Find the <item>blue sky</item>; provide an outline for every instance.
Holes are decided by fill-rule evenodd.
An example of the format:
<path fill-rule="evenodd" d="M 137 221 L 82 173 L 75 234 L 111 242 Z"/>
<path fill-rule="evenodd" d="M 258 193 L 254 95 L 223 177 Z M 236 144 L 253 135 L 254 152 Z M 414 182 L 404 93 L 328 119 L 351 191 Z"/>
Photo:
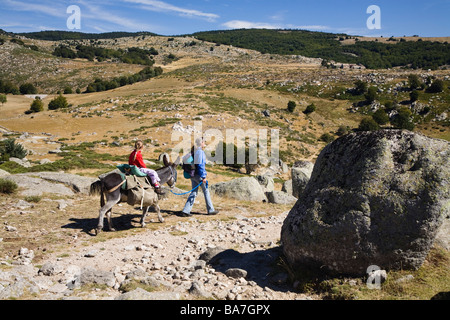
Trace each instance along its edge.
<path fill-rule="evenodd" d="M 10 32 L 28 32 L 46 30 L 61 30 L 97 33 L 115 31 L 148 31 L 163 35 L 176 35 L 193 33 L 198 31 L 219 30 L 242 28 L 281 28 L 300 29 L 368 36 L 401 36 L 405 35 L 436 36 L 450 36 L 450 0 L 344 0 L 295 0 L 178 0 L 62 0 L 58 1 L 42 0 L 27 1 L 23 0 L 0 0 L 0 28 Z M 369 5 L 378 5 L 381 13 L 381 29 L 369 30 L 366 23 L 371 14 L 366 13 Z M 80 7 L 80 30 L 68 30 L 67 21 L 72 14 L 66 10 L 71 4 Z"/>

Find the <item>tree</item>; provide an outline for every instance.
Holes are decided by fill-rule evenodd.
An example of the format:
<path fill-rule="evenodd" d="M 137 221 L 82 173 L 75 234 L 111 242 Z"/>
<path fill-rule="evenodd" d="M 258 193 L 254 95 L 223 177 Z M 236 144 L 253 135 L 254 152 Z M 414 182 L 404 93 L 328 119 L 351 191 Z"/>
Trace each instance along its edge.
<path fill-rule="evenodd" d="M 68 86 L 64 88 L 64 94 L 72 94 L 73 92 L 71 87 Z"/>
<path fill-rule="evenodd" d="M 37 96 L 31 104 L 30 109 L 31 112 L 35 112 L 36 113 L 44 110 L 44 105 L 42 101 L 39 97 L 38 98 Z"/>
<path fill-rule="evenodd" d="M 410 90 L 414 90 L 420 87 L 421 87 L 422 84 L 418 76 L 414 74 L 410 74 L 408 77 L 408 82 Z"/>
<path fill-rule="evenodd" d="M 377 88 L 373 86 L 371 86 L 368 90 L 366 94 L 365 93 L 366 102 L 370 104 L 371 103 L 376 100 L 377 96 Z"/>
<path fill-rule="evenodd" d="M 360 80 L 358 80 L 353 84 L 355 84 L 355 88 L 353 90 L 354 95 L 361 95 L 366 93 L 368 89 L 368 84 Z"/>
<path fill-rule="evenodd" d="M 359 125 L 358 129 L 362 131 L 374 131 L 379 130 L 379 126 L 377 122 L 372 118 L 367 117 L 363 119 L 362 119 Z"/>
<path fill-rule="evenodd" d="M 410 94 L 410 101 L 413 102 L 417 101 L 419 97 L 419 92 L 417 90 L 413 90 Z"/>
<path fill-rule="evenodd" d="M 27 154 L 28 153 L 21 144 L 17 143 L 15 143 L 15 139 L 11 138 L 12 139 L 7 139 L 1 142 L 0 148 L 0 152 L 2 156 L 1 158 L 6 160 L 12 157 L 23 159 Z"/>
<path fill-rule="evenodd" d="M 380 109 L 378 109 L 372 116 L 373 120 L 378 124 L 380 125 L 384 125 L 388 123 L 389 121 L 389 117 L 385 111 L 386 110 Z"/>
<path fill-rule="evenodd" d="M 296 107 L 296 102 L 292 101 L 289 101 L 287 107 L 288 111 L 292 113 L 292 111 L 293 113 Z"/>
<path fill-rule="evenodd" d="M 68 107 L 68 103 L 66 98 L 64 96 L 60 95 L 59 96 L 50 101 L 49 105 L 48 106 L 49 110 L 54 110 L 62 108 L 66 108 Z"/>
<path fill-rule="evenodd" d="M 428 93 L 439 93 L 443 91 L 444 89 L 444 82 L 442 80 L 438 79 L 434 81 L 427 90 Z"/>
<path fill-rule="evenodd" d="M 415 126 L 412 120 L 412 112 L 406 107 L 404 107 L 399 110 L 397 115 L 392 119 L 391 123 L 396 127 L 400 129 L 413 130 Z"/>
<path fill-rule="evenodd" d="M 29 83 L 24 83 L 26 84 L 22 84 L 19 89 L 21 94 L 36 94 L 37 92 L 37 90 L 33 84 Z"/>
<path fill-rule="evenodd" d="M 311 113 L 315 111 L 316 110 L 316 106 L 314 104 L 310 104 L 310 106 L 309 104 L 303 112 L 305 115 L 306 113 L 306 115 Z"/>
<path fill-rule="evenodd" d="M 0 94 L 0 101 L 2 104 L 2 105 L 7 102 L 7 98 L 6 95 L 2 94 Z"/>

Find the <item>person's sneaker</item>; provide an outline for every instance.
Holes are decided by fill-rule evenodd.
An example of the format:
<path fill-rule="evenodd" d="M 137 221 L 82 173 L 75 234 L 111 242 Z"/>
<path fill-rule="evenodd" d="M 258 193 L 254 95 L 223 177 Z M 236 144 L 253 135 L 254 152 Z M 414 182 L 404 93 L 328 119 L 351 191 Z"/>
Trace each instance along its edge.
<path fill-rule="evenodd" d="M 215 215 L 219 213 L 219 211 L 218 210 L 214 210 L 214 211 L 208 213 L 208 215 Z"/>
<path fill-rule="evenodd" d="M 160 195 L 164 194 L 164 193 L 161 189 L 160 187 L 155 187 L 154 189 L 155 193 L 159 194 Z"/>
<path fill-rule="evenodd" d="M 178 214 L 178 216 L 185 217 L 191 217 L 192 215 L 193 214 L 182 212 L 184 211 L 180 211 Z"/>

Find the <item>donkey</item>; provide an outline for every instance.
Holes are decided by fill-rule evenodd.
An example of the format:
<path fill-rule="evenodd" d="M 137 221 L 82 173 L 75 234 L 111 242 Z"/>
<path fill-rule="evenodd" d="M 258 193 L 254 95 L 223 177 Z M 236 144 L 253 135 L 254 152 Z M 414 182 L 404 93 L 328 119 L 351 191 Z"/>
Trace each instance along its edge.
<path fill-rule="evenodd" d="M 104 219 L 105 213 L 107 218 L 109 231 L 115 231 L 111 222 L 112 207 L 122 201 L 126 201 L 127 193 L 121 187 L 124 182 L 120 174 L 118 173 L 112 172 L 91 184 L 90 189 L 90 195 L 101 194 L 100 205 L 101 207 L 99 212 L 98 225 L 95 231 L 95 236 L 103 230 Z M 165 166 L 156 170 L 160 179 L 160 185 L 167 183 L 172 189 L 177 181 L 177 174 L 176 167 L 179 165 L 180 157 L 173 163 L 168 162 L 166 154 L 163 158 L 164 165 Z M 142 216 L 140 222 L 141 226 L 145 228 L 145 220 L 149 208 L 153 206 L 156 210 L 160 222 L 163 224 L 164 220 L 160 212 L 160 208 L 158 204 L 158 196 L 151 188 L 150 192 L 154 193 L 154 197 L 152 205 L 143 207 Z"/>

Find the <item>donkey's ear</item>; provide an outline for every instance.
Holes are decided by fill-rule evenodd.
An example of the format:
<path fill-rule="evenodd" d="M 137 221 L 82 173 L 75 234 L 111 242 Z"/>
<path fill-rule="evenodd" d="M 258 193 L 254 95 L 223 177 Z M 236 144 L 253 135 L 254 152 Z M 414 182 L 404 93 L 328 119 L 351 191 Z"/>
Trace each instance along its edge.
<path fill-rule="evenodd" d="M 181 159 L 179 155 L 173 165 L 175 167 L 179 165 L 180 163 L 180 161 Z"/>
<path fill-rule="evenodd" d="M 168 160 L 168 158 L 166 154 L 163 156 L 163 162 L 165 167 L 168 167 L 170 164 Z"/>

